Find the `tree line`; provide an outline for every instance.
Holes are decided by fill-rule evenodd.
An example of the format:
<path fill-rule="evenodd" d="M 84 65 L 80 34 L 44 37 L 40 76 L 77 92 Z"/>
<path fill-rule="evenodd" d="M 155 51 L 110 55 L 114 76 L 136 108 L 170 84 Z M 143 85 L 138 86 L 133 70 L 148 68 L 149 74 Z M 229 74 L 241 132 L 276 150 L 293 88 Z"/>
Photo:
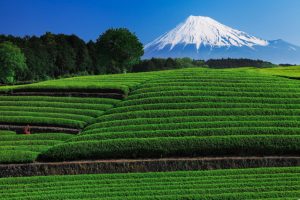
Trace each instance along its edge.
<path fill-rule="evenodd" d="M 206 60 L 208 61 L 202 60 L 194 60 L 190 58 L 169 58 L 165 59 L 161 58 L 150 58 L 152 59 L 148 59 L 140 61 L 140 63 L 133 66 L 133 70 L 134 72 L 138 72 L 155 71 L 160 70 L 175 69 L 189 67 L 201 67 L 218 68 L 222 69 L 223 68 L 227 68 L 250 67 L 254 67 L 261 68 L 269 67 L 273 67 L 278 66 L 270 62 L 259 60 L 255 60 L 240 58 L 236 59 L 232 58 L 212 59 Z M 285 66 L 289 66 L 286 63 Z"/>
<path fill-rule="evenodd" d="M 205 61 L 201 60 L 194 60 L 190 58 L 150 58 L 152 59 L 148 59 L 142 60 L 137 64 L 133 66 L 132 71 L 135 72 L 139 72 L 156 71 L 163 70 L 176 69 L 192 67 L 202 67 L 206 66 L 205 63 Z"/>
<path fill-rule="evenodd" d="M 273 64 L 273 63 L 265 61 L 259 60 L 246 59 L 242 58 L 240 59 L 228 58 L 224 59 L 211 59 L 205 62 L 206 65 L 211 68 L 229 68 L 248 67 L 255 67 L 259 68 L 272 67 L 277 66 Z"/>
<path fill-rule="evenodd" d="M 138 64 L 143 53 L 143 46 L 136 36 L 128 30 L 124 28 L 110 29 L 104 33 L 95 41 L 86 42 L 75 35 L 55 34 L 48 32 L 39 37 L 35 36 L 16 37 L 11 35 L 0 35 L 0 71 L 2 75 L 0 82 L 4 83 L 13 83 L 17 81 L 37 81 L 51 79 L 66 76 L 89 74 L 97 74 L 120 73 L 130 71 L 133 65 Z M 23 57 L 26 59 L 17 60 L 13 58 Z M 22 68 L 17 66 L 22 64 Z M 18 52 L 15 51 L 19 48 Z M 9 61 L 11 63 L 3 61 Z"/>

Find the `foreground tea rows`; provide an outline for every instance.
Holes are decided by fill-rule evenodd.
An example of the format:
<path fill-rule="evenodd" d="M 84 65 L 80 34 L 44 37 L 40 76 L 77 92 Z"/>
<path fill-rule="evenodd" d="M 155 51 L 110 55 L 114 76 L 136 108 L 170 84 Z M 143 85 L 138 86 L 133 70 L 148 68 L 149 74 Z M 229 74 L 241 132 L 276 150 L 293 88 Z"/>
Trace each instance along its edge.
<path fill-rule="evenodd" d="M 171 172 L 149 173 L 109 174 L 85 175 L 74 175 L 38 177 L 6 178 L 0 179 L 0 191 L 1 199 L 69 199 L 221 199 L 295 199 L 300 197 L 300 167 L 293 168 L 266 168 L 227 170 L 197 171 L 183 171 Z"/>

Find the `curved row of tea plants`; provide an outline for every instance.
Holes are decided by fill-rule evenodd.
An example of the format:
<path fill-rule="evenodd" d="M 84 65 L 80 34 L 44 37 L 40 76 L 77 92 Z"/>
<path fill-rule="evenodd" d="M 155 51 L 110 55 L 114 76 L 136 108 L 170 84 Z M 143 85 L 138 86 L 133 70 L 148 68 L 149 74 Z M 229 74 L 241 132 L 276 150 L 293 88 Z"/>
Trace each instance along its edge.
<path fill-rule="evenodd" d="M 85 76 L 68 78 L 47 81 L 25 85 L 9 86 L 4 86 L 0 87 L 0 93 L 5 93 L 20 92 L 24 91 L 28 92 L 32 91 L 37 92 L 49 91 L 58 92 L 63 92 L 61 91 L 70 92 L 74 91 L 81 92 L 111 92 L 122 93 L 126 96 L 130 90 L 137 85 L 158 75 L 156 72 L 148 72 L 146 73 L 132 73 L 128 74 L 106 75 Z"/>
<path fill-rule="evenodd" d="M 67 130 L 60 128 L 82 129 L 96 118 L 100 116 L 107 110 L 113 107 L 121 101 L 116 99 L 106 98 L 80 97 L 68 96 L 70 92 L 86 93 L 90 92 L 111 93 L 115 92 L 127 95 L 130 89 L 143 82 L 155 76 L 156 73 L 143 73 L 139 74 L 130 74 L 77 77 L 42 82 L 33 84 L 12 86 L 0 86 L 0 126 L 4 128 L 19 129 L 23 126 L 30 125 L 33 133 L 40 132 L 34 128 L 62 131 Z M 0 137 L 0 163 L 11 163 L 30 162 L 34 161 L 39 153 L 46 150 L 50 147 L 70 138 L 70 135 L 55 133 L 51 133 L 28 135 L 4 135 L 2 130 Z M 60 97 L 55 95 L 60 95 L 64 91 L 68 97 Z M 51 94 L 52 91 L 54 96 L 42 96 Z"/>
<path fill-rule="evenodd" d="M 67 97 L 57 97 L 35 96 L 0 96 L 0 124 L 19 125 L 32 125 L 53 126 L 73 128 L 81 129 L 88 123 L 95 118 L 103 114 L 105 110 L 109 109 L 121 101 L 119 100 L 103 98 L 89 98 Z"/>
<path fill-rule="evenodd" d="M 300 167 L 292 168 L 267 168 L 245 169 L 223 170 L 199 171 L 184 171 L 170 172 L 148 173 L 108 174 L 80 175 L 74 175 L 34 177 L 4 178 L 0 179 L 0 189 L 1 199 L 5 200 L 22 199 L 32 199 L 36 200 L 41 199 L 208 199 L 220 200 L 227 199 L 297 199 L 300 195 Z"/>
<path fill-rule="evenodd" d="M 35 160 L 39 153 L 46 150 L 52 146 L 63 142 L 71 138 L 73 135 L 62 133 L 49 133 L 37 134 L 25 135 L 17 134 L 12 131 L 0 131 L 0 163 L 24 163 L 31 162 Z"/>
<path fill-rule="evenodd" d="M 245 70 L 257 72 L 264 74 L 274 75 L 283 77 L 290 78 L 299 79 L 300 77 L 300 66 L 280 66 L 282 67 L 264 68 L 253 68 L 251 67 L 245 68 L 225 69 L 228 71 L 238 71 L 242 70 L 245 71 Z"/>
<path fill-rule="evenodd" d="M 244 155 L 300 155 L 300 123 L 299 119 L 300 109 L 300 81 L 293 80 L 247 71 L 231 71 L 206 69 L 202 68 L 194 69 L 172 70 L 153 78 L 138 86 L 129 94 L 128 98 L 96 119 L 87 126 L 82 133 L 65 143 L 53 147 L 39 157 L 43 160 L 66 160 L 110 158 L 163 157 L 173 156 Z"/>

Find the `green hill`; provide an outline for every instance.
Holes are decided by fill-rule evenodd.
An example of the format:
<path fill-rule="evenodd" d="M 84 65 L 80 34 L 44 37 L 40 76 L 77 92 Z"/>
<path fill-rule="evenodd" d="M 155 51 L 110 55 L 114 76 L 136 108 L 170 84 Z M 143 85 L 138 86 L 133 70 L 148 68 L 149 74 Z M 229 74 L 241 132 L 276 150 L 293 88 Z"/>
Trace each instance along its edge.
<path fill-rule="evenodd" d="M 2 169 L 9 171 L 27 169 L 43 166 L 44 174 L 52 170 L 51 163 L 13 164 L 20 163 L 78 160 L 78 169 L 82 168 L 81 160 L 140 158 L 181 157 L 217 156 L 224 157 L 224 164 L 228 156 L 236 157 L 251 156 L 259 157 L 268 156 L 276 156 L 280 159 L 286 156 L 300 156 L 300 82 L 296 79 L 299 68 L 284 68 L 256 69 L 252 68 L 222 69 L 194 68 L 145 73 L 78 77 L 49 81 L 26 85 L 0 87 L 0 129 L 10 129 L 19 132 L 28 124 L 32 127 L 32 135 L 18 134 L 14 131 L 0 130 L 0 161 Z M 300 167 L 275 167 L 273 168 L 227 169 L 203 171 L 188 171 L 110 174 L 70 175 L 0 178 L 0 189 L 1 199 L 142 199 L 281 199 L 295 199 L 300 197 L 299 179 Z M 59 163 L 63 169 L 64 163 Z M 71 170 L 76 173 L 76 167 Z"/>
<path fill-rule="evenodd" d="M 284 78 L 272 76 L 250 71 L 230 71 L 199 68 L 167 71 L 140 84 L 131 91 L 126 99 L 91 122 L 82 132 L 65 143 L 55 146 L 40 156 L 44 160 L 67 160 L 113 158 L 135 158 L 187 156 L 266 155 L 297 155 L 300 151 L 300 132 L 299 111 L 300 82 Z"/>
<path fill-rule="evenodd" d="M 12 129 L 16 127 L 20 129 L 28 124 L 33 127 L 33 133 L 48 132 L 60 132 L 74 130 L 81 133 L 70 138 L 65 142 L 54 143 L 35 153 L 28 162 L 33 161 L 38 154 L 40 160 L 53 161 L 111 158 L 135 158 L 195 156 L 220 156 L 295 155 L 299 155 L 300 131 L 300 81 L 286 78 L 288 71 L 299 72 L 299 68 L 295 67 L 283 68 L 256 69 L 252 68 L 224 69 L 193 68 L 145 73 L 138 73 L 114 75 L 87 76 L 62 79 L 26 85 L 0 87 L 0 127 Z M 19 161 L 16 159 L 10 159 L 2 156 L 1 162 Z M 3 143 L 0 147 L 10 149 L 11 144 Z M 13 144 L 24 147 L 24 141 Z"/>

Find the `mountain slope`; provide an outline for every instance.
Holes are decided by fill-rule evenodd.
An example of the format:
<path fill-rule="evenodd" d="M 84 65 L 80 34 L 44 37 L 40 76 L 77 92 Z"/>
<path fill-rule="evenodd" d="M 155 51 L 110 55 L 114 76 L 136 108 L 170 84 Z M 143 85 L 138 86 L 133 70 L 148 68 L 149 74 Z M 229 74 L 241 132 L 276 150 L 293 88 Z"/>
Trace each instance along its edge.
<path fill-rule="evenodd" d="M 145 46 L 145 53 L 144 58 L 159 57 L 190 57 L 196 59 L 225 58 L 229 57 L 236 58 L 242 58 L 261 59 L 279 63 L 285 62 L 294 63 L 300 62 L 300 47 L 288 43 L 282 40 L 267 41 L 250 35 L 244 32 L 230 28 L 208 17 L 196 16 L 189 16 L 185 22 L 180 24 L 169 32 L 163 35 L 146 45 Z"/>

